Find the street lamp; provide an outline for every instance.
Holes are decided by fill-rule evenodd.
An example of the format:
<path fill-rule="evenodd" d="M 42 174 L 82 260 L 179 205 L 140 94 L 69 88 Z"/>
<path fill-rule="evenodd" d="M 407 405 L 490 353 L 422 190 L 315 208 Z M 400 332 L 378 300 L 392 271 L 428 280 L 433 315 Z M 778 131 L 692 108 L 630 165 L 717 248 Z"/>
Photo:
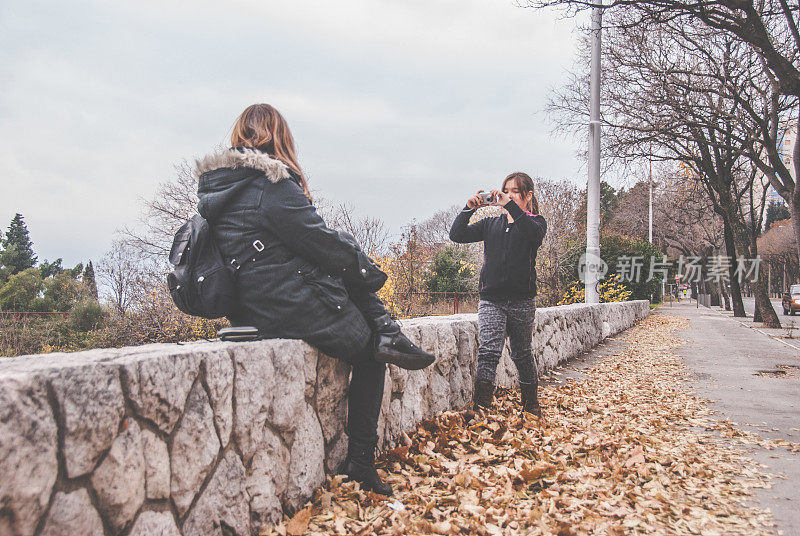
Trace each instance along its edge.
<path fill-rule="evenodd" d="M 653 191 L 652 168 L 652 140 L 650 141 L 649 162 L 649 231 L 648 235 L 650 244 L 654 243 L 653 242 Z"/>
<path fill-rule="evenodd" d="M 649 222 L 648 235 L 650 244 L 653 244 L 653 188 L 652 165 L 652 138 L 650 142 L 649 159 Z M 665 278 L 662 276 L 661 293 L 661 300 L 663 303 L 665 291 Z"/>
<path fill-rule="evenodd" d="M 599 292 L 598 285 L 600 276 L 599 272 L 601 267 L 599 230 L 600 222 L 600 138 L 601 134 L 600 113 L 601 26 L 603 0 L 598 0 L 592 10 L 592 31 L 591 66 L 590 97 L 589 147 L 588 183 L 587 188 L 587 244 L 585 258 L 585 303 L 590 304 L 599 303 Z"/>

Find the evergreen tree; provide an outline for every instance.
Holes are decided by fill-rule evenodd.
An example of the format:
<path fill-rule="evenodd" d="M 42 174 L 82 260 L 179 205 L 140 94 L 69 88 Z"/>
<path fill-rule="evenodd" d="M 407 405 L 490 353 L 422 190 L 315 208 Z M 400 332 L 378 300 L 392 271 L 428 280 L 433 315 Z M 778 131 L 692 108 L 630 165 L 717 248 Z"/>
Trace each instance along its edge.
<path fill-rule="evenodd" d="M 453 246 L 447 246 L 435 254 L 425 282 L 427 289 L 431 292 L 467 292 L 472 290 L 470 283 L 474 267 L 469 262 L 467 250 Z"/>
<path fill-rule="evenodd" d="M 11 276 L 7 282 L 0 288 L 0 310 L 7 311 L 52 311 L 52 303 L 41 297 L 44 288 L 44 284 L 38 269 L 30 268 Z"/>
<path fill-rule="evenodd" d="M 32 248 L 33 244 L 30 239 L 29 232 L 24 222 L 23 216 L 17 213 L 12 220 L 6 233 L 2 241 L 2 245 L 4 250 L 0 256 L 0 263 L 9 270 L 9 275 L 16 274 L 34 266 L 37 260 Z"/>
<path fill-rule="evenodd" d="M 768 206 L 766 211 L 765 226 L 765 232 L 769 230 L 771 225 L 775 222 L 790 218 L 790 213 L 788 208 L 784 203 L 773 201 Z"/>
<path fill-rule="evenodd" d="M 52 262 L 49 262 L 45 259 L 39 266 L 43 280 L 44 279 L 55 276 L 65 271 L 62 265 L 62 258 L 59 258 Z"/>
<path fill-rule="evenodd" d="M 84 284 L 88 287 L 91 293 L 96 301 L 98 298 L 98 293 L 93 265 L 90 259 L 82 275 L 82 280 Z"/>
<path fill-rule="evenodd" d="M 68 269 L 64 270 L 68 275 L 74 279 L 78 279 L 84 271 L 84 267 L 83 263 L 80 263 L 71 269 Z"/>

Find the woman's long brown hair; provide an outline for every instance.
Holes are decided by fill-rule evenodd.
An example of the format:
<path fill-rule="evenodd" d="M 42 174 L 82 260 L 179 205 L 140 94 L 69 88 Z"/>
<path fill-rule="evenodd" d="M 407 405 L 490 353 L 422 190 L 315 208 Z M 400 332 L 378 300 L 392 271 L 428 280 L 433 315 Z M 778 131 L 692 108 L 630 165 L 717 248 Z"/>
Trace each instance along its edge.
<path fill-rule="evenodd" d="M 532 193 L 531 199 L 526 210 L 534 214 L 539 214 L 539 208 L 538 201 L 535 194 L 533 181 L 530 176 L 522 172 L 513 172 L 505 178 L 501 187 L 501 190 L 505 189 L 506 185 L 510 180 L 514 180 L 517 188 L 526 196 L 528 192 Z"/>
<path fill-rule="evenodd" d="M 306 180 L 297 160 L 294 140 L 286 121 L 276 108 L 268 104 L 263 103 L 252 105 L 245 109 L 234 124 L 230 139 L 232 147 L 250 147 L 260 150 L 281 161 L 285 164 L 300 177 L 300 182 L 306 196 L 311 202 L 312 198 Z"/>

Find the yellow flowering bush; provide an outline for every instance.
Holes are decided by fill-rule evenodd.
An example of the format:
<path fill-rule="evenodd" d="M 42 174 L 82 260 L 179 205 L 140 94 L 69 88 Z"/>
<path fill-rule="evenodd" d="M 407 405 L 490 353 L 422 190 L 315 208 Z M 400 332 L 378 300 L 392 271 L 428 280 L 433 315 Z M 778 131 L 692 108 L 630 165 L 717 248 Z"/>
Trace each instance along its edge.
<path fill-rule="evenodd" d="M 617 302 L 626 301 L 631 298 L 632 293 L 621 280 L 619 274 L 613 274 L 600 283 L 599 287 L 600 297 L 600 302 Z M 573 282 L 557 305 L 565 305 L 585 302 L 585 287 L 583 282 Z"/>
<path fill-rule="evenodd" d="M 397 316 L 401 313 L 398 304 L 398 300 L 396 294 L 396 288 L 394 274 L 396 270 L 395 261 L 389 255 L 373 258 L 380 265 L 382 270 L 389 276 L 384 286 L 376 293 L 391 314 Z"/>

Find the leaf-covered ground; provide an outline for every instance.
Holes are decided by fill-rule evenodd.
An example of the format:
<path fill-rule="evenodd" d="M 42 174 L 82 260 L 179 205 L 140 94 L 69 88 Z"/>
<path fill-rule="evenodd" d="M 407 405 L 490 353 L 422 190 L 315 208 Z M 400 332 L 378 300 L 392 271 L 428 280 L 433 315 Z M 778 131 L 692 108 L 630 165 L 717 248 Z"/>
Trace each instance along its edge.
<path fill-rule="evenodd" d="M 768 440 L 712 418 L 706 401 L 692 394 L 685 384 L 687 369 L 672 350 L 681 344 L 673 332 L 686 327 L 688 320 L 665 315 L 652 315 L 625 333 L 623 349 L 583 371 L 587 379 L 543 386 L 540 391 L 544 418 L 520 417 L 518 391 L 502 392 L 492 412 L 449 411 L 421 424 L 414 434 L 402 438 L 405 444 L 381 456 L 381 465 L 396 491 L 392 500 L 359 490 L 358 486 L 339 477 L 330 479 L 305 508 L 277 527 L 263 527 L 262 535 L 283 534 L 481 534 L 607 535 L 651 534 L 752 535 L 770 533 L 772 524 L 769 514 L 752 506 L 752 489 L 769 486 L 769 478 L 738 446 L 758 444 L 767 448 L 784 447 L 798 453 L 798 444 Z"/>

